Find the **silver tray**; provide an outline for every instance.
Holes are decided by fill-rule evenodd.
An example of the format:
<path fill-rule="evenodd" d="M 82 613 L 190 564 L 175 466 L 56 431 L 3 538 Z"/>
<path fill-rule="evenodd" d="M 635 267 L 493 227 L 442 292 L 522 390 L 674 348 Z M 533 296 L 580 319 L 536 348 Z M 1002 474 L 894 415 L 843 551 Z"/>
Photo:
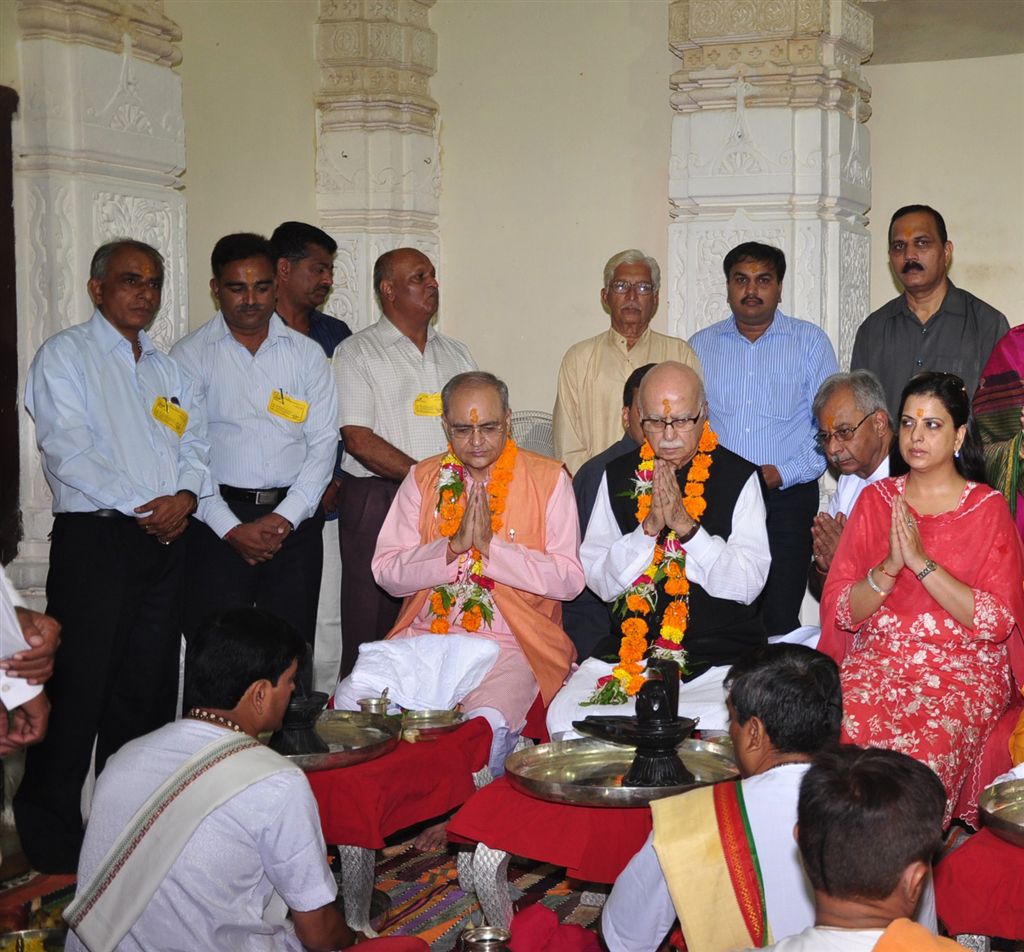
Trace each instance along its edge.
<path fill-rule="evenodd" d="M 605 807 L 632 807 L 645 806 L 654 800 L 674 795 L 693 788 L 738 776 L 730 747 L 710 741 L 687 739 L 678 748 L 682 760 L 696 779 L 696 783 L 665 787 L 623 787 L 622 780 L 633 760 L 635 748 L 588 738 L 550 743 L 522 750 L 510 756 L 505 765 L 510 784 L 522 792 L 550 802 Z"/>
<path fill-rule="evenodd" d="M 983 791 L 979 799 L 979 812 L 984 822 L 997 836 L 1014 845 L 1024 847 L 1024 780 L 1012 780 L 999 783 Z"/>
<path fill-rule="evenodd" d="M 456 729 L 467 720 L 467 715 L 461 711 L 453 710 L 423 710 L 415 711 L 407 710 L 401 714 L 401 723 L 403 732 L 415 730 L 420 735 L 429 736 L 448 732 Z"/>
<path fill-rule="evenodd" d="M 325 753 L 288 755 L 288 759 L 307 772 L 350 766 L 380 757 L 394 749 L 399 742 L 400 734 L 397 719 L 379 715 L 371 715 L 353 711 L 324 711 L 319 717 L 314 728 L 331 748 Z"/>

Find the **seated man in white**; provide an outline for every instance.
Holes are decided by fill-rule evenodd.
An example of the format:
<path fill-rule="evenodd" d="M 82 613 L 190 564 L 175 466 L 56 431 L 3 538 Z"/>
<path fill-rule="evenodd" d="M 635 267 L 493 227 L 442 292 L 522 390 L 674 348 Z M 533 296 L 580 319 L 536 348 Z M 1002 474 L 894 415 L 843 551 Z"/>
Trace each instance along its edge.
<path fill-rule="evenodd" d="M 616 704 L 631 700 L 643 683 L 644 659 L 652 654 L 678 661 L 685 681 L 698 676 L 714 681 L 715 704 L 721 706 L 720 685 L 729 665 L 767 639 L 757 602 L 770 566 L 763 487 L 759 468 L 721 446 L 707 423 L 707 404 L 701 379 L 691 368 L 669 361 L 650 370 L 641 383 L 639 396 L 645 442 L 637 451 L 614 459 L 606 468 L 580 552 L 589 587 L 607 602 L 614 602 L 615 626 L 566 686 L 563 704 L 558 698 L 549 711 L 548 726 L 553 736 L 569 727 L 574 719 L 593 712 L 579 703 Z M 612 658 L 611 666 L 597 659 Z"/>
<path fill-rule="evenodd" d="M 846 520 L 865 486 L 890 476 L 890 455 L 895 438 L 883 388 L 875 375 L 866 369 L 851 372 L 834 374 L 823 381 L 812 403 L 812 411 L 818 424 L 817 443 L 833 470 L 839 473 L 838 484 L 827 511 L 819 513 L 812 522 L 813 556 L 809 574 L 809 589 L 818 601 Z M 906 468 L 897 454 L 899 463 Z"/>
<path fill-rule="evenodd" d="M 461 705 L 468 714 L 485 716 L 494 730 L 490 761 L 493 773 L 500 773 L 538 693 L 546 704 L 564 683 L 576 650 L 561 626 L 561 602 L 575 597 L 583 588 L 583 572 L 578 558 L 579 526 L 571 482 L 560 462 L 518 448 L 509 436 L 511 416 L 506 385 L 490 373 L 470 372 L 455 376 L 442 388 L 442 421 L 450 443 L 449 452 L 418 463 L 401 484 L 383 525 L 372 562 L 373 576 L 387 592 L 406 599 L 387 642 L 364 644 L 353 672 L 338 685 L 335 706 L 355 709 L 359 698 L 388 686 L 390 699 L 407 708 Z"/>
<path fill-rule="evenodd" d="M 689 952 L 718 952 L 764 942 L 769 934 L 749 931 L 767 924 L 773 936 L 791 935 L 814 923 L 812 892 L 803 873 L 793 835 L 800 783 L 814 756 L 838 742 L 842 712 L 838 668 L 830 658 L 802 645 L 776 644 L 756 649 L 731 668 L 726 679 L 731 736 L 743 781 L 695 790 L 652 803 L 654 832 L 618 878 L 602 913 L 603 936 L 610 952 L 656 952 L 678 916 Z M 756 900 L 758 914 L 744 918 L 742 898 L 737 891 L 744 862 L 760 872 L 749 896 Z M 738 848 L 734 855 L 723 846 L 732 841 Z"/>
<path fill-rule="evenodd" d="M 925 926 L 909 921 L 929 887 L 932 860 L 941 850 L 945 792 L 937 776 L 924 764 L 896 751 L 846 746 L 819 756 L 802 781 L 798 804 L 797 837 L 803 865 L 814 890 L 815 914 L 814 925 L 769 947 L 780 952 L 951 952 L 963 948 L 951 940 L 935 936 Z"/>
<path fill-rule="evenodd" d="M 111 757 L 98 781 L 81 855 L 76 898 L 64 913 L 74 933 L 67 937 L 68 950 L 148 952 L 155 950 L 330 950 L 346 948 L 356 941 L 334 903 L 337 887 L 327 863 L 316 803 L 303 771 L 256 740 L 259 734 L 279 727 L 291 697 L 298 664 L 307 649 L 303 639 L 279 619 L 255 608 L 242 608 L 218 615 L 189 640 L 185 671 L 185 718 L 130 742 Z M 415 939 L 404 950 L 426 950 L 426 945 Z"/>

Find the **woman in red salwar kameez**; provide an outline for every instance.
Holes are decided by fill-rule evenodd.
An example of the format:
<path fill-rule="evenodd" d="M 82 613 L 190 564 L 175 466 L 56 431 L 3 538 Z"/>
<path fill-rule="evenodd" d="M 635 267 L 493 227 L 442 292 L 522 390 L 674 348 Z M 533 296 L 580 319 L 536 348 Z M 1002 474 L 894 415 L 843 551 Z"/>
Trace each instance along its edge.
<path fill-rule="evenodd" d="M 946 822 L 990 731 L 1024 681 L 1023 594 L 1024 559 L 1020 539 L 1003 496 L 984 485 L 983 457 L 961 378 L 937 372 L 914 376 L 904 391 L 898 428 L 900 451 L 909 468 L 908 475 L 883 480 L 864 489 L 848 521 L 826 581 L 821 604 L 822 636 L 819 648 L 840 663 L 844 705 L 844 733 L 850 742 L 896 749 L 929 764 L 943 782 L 947 795 Z"/>

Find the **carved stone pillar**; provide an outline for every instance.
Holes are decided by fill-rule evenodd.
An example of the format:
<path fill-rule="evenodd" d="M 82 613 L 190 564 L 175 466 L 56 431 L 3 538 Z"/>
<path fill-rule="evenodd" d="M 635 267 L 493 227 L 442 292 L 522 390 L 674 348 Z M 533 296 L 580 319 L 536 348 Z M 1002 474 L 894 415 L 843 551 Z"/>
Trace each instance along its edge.
<path fill-rule="evenodd" d="M 316 42 L 319 75 L 316 183 L 319 224 L 339 242 L 334 289 L 327 308 L 357 329 L 376 321 L 379 313 L 373 294 L 371 270 L 378 254 L 403 244 L 420 248 L 438 265 L 439 245 L 437 223 L 440 182 L 439 153 L 435 130 L 437 104 L 429 96 L 428 83 L 437 66 L 436 36 L 429 28 L 428 13 L 435 0 L 321 0 Z"/>
<path fill-rule="evenodd" d="M 870 145 L 867 127 L 870 90 L 859 69 L 872 51 L 872 20 L 853 0 L 674 0 L 670 9 L 670 45 L 682 64 L 671 80 L 674 116 L 669 190 L 672 222 L 669 229 L 669 325 L 673 332 L 684 337 L 728 315 L 722 261 L 727 250 L 745 240 L 758 240 L 781 247 L 788 257 L 782 310 L 822 326 L 833 340 L 841 367 L 848 364 L 856 327 L 869 311 L 869 240 L 864 219 L 871 200 Z"/>
<path fill-rule="evenodd" d="M 181 39 L 178 27 L 163 14 L 163 0 L 18 0 L 21 105 L 14 129 L 19 376 L 22 388 L 29 363 L 40 345 L 57 331 L 88 319 L 93 309 L 86 291 L 90 259 L 97 246 L 114 237 L 129 237 L 149 242 L 165 256 L 166 266 L 162 308 L 148 332 L 164 351 L 187 330 L 185 230 L 185 205 L 178 178 L 185 163 L 180 77 L 171 69 L 182 58 L 173 43 Z M 51 502 L 35 443 L 34 425 L 24 413 L 20 431 L 23 539 L 12 573 L 17 585 L 38 596 L 45 582 Z"/>

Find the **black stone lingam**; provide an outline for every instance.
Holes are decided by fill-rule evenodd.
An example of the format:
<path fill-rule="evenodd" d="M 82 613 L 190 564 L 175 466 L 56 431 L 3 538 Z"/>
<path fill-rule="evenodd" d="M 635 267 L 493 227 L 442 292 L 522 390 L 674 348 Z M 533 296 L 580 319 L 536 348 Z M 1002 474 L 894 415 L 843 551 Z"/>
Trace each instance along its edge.
<path fill-rule="evenodd" d="M 328 694 L 324 692 L 314 692 L 308 695 L 295 691 L 283 718 L 282 727 L 272 735 L 268 743 L 270 748 L 283 755 L 327 753 L 329 746 L 317 733 L 314 726 L 318 716 L 328 700 Z"/>
<path fill-rule="evenodd" d="M 638 749 L 633 762 L 621 785 L 643 787 L 676 786 L 694 783 L 695 779 L 679 757 L 676 748 L 696 727 L 696 720 L 678 716 L 679 670 L 676 662 L 666 659 L 650 659 L 647 669 L 647 680 L 636 696 L 636 714 L 631 716 L 591 715 L 572 724 L 580 732 L 616 743 L 633 745 Z"/>

